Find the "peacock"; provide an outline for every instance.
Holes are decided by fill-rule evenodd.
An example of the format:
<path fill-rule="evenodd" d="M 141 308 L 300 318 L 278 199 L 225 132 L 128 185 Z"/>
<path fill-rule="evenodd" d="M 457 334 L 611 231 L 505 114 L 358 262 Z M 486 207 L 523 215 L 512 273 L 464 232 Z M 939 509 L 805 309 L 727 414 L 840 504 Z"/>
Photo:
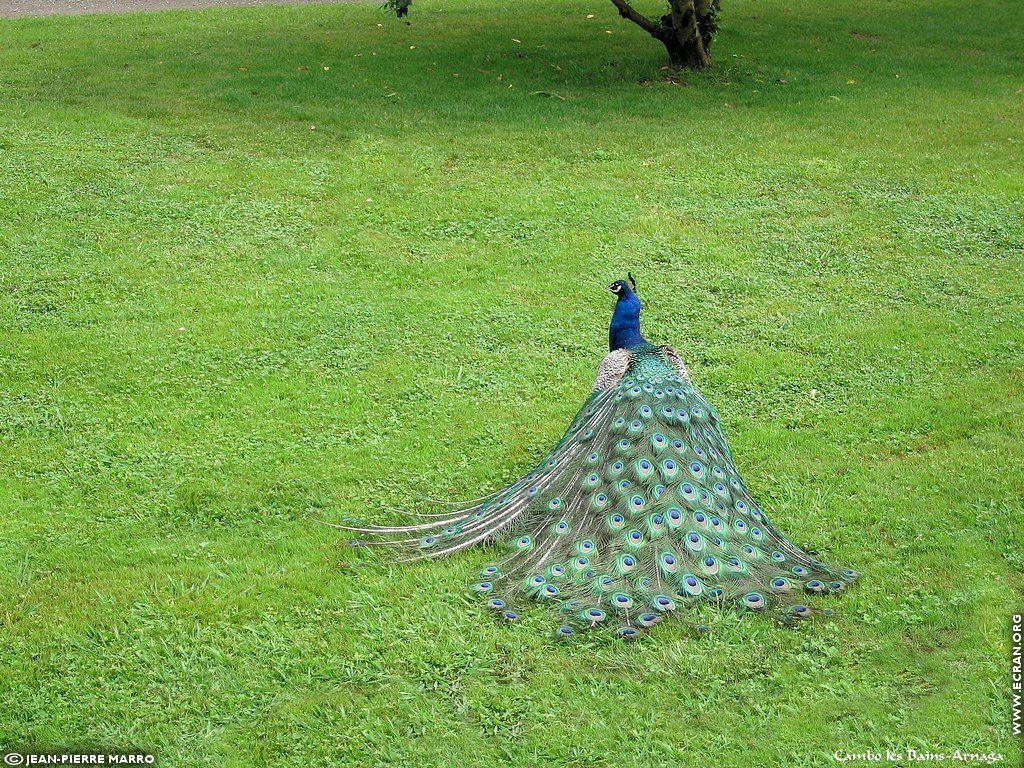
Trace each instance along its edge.
<path fill-rule="evenodd" d="M 405 548 L 410 560 L 446 556 L 477 545 L 496 545 L 502 556 L 480 570 L 471 587 L 497 615 L 512 623 L 520 618 L 523 604 L 533 600 L 560 609 L 562 618 L 555 635 L 566 638 L 586 629 L 606 627 L 622 638 L 633 638 L 670 616 L 683 616 L 699 604 L 770 613 L 789 624 L 822 611 L 808 604 L 804 596 L 843 592 L 859 576 L 855 570 L 830 567 L 787 539 L 754 500 L 739 473 L 716 410 L 696 387 L 682 358 L 671 346 L 650 344 L 640 332 L 641 303 L 632 274 L 608 286 L 617 299 L 609 327 L 609 352 L 600 363 L 590 396 L 554 448 L 527 474 L 501 489 L 444 513 L 418 514 L 422 522 L 406 525 L 340 527 L 377 536 L 376 541 Z M 707 629 L 683 618 L 692 628 Z"/>

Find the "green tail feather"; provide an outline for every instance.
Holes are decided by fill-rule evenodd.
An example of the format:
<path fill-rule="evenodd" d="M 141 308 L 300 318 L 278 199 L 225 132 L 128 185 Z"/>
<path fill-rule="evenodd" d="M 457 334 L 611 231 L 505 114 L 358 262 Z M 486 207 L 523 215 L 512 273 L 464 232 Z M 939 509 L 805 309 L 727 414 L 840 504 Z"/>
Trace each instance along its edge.
<path fill-rule="evenodd" d="M 714 407 L 654 346 L 632 349 L 632 361 L 619 383 L 591 396 L 553 451 L 527 475 L 471 507 L 457 510 L 441 522 L 396 528 L 368 529 L 381 533 L 415 532 L 421 556 L 442 556 L 491 539 L 503 545 L 507 556 L 482 571 L 473 588 L 487 598 L 490 606 L 510 620 L 517 619 L 516 606 L 526 598 L 558 607 L 567 615 L 558 635 L 567 636 L 582 628 L 611 625 L 627 638 L 686 608 L 703 603 L 738 606 L 751 611 L 775 610 L 784 622 L 806 618 L 817 611 L 803 602 L 804 596 L 841 591 L 858 576 L 856 572 L 828 567 L 786 539 L 771 523 L 749 493 L 738 472 Z"/>

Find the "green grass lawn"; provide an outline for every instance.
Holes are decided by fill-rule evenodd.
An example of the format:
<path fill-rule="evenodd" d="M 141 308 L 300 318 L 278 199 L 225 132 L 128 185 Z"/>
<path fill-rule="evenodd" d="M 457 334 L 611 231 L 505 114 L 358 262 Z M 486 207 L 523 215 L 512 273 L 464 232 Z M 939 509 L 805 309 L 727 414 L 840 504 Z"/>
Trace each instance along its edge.
<path fill-rule="evenodd" d="M 1009 729 L 1009 615 L 1023 607 L 1024 249 L 1024 58 L 1014 3 L 725 0 L 714 70 L 665 80 L 663 51 L 601 1 L 421 2 L 406 25 L 382 14 L 376 3 L 0 21 L 0 601 L 0 744 L 9 747 L 145 748 L 165 766 L 834 766 L 833 750 L 997 751 L 1013 766 L 1022 754 Z M 552 614 L 533 609 L 519 626 L 500 625 L 462 589 L 486 552 L 399 569 L 316 520 L 383 520 L 421 494 L 466 499 L 520 476 L 556 440 L 585 396 L 604 349 L 612 299 L 603 286 L 631 269 L 640 283 L 648 339 L 677 346 L 724 420 L 743 476 L 784 533 L 865 577 L 833 606 L 837 617 L 785 630 L 758 616 L 719 615 L 699 641 L 668 621 L 635 644 L 595 636 L 558 644 Z"/>

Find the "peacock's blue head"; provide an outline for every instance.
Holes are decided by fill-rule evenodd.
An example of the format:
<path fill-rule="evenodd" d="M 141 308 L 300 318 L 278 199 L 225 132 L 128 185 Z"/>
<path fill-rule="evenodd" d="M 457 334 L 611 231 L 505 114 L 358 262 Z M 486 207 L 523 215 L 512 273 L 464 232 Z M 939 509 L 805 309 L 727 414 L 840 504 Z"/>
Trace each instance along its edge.
<path fill-rule="evenodd" d="M 620 279 L 615 281 L 610 285 L 608 287 L 611 292 L 620 298 L 631 294 L 635 295 L 634 289 L 631 287 L 629 282 Z"/>
<path fill-rule="evenodd" d="M 608 286 L 609 290 L 618 297 L 609 328 L 609 346 L 611 351 L 623 348 L 629 348 L 646 342 L 640 332 L 640 314 L 642 307 L 641 301 L 635 292 L 637 284 L 630 273 L 629 280 L 617 280 Z"/>

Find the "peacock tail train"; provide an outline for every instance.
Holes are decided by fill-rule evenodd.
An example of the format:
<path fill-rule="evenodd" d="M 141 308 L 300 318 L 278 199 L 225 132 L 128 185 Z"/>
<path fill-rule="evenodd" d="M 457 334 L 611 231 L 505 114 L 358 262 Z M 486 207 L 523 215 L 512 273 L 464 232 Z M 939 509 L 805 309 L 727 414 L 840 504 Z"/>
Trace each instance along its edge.
<path fill-rule="evenodd" d="M 481 570 L 472 587 L 497 614 L 512 622 L 519 618 L 519 605 L 530 600 L 557 606 L 564 614 L 557 634 L 568 637 L 580 629 L 612 626 L 620 637 L 631 638 L 670 615 L 679 615 L 700 604 L 737 605 L 750 611 L 771 611 L 786 623 L 815 614 L 801 596 L 842 592 L 859 574 L 823 564 L 782 535 L 751 496 L 738 471 L 715 409 L 692 382 L 684 364 L 672 347 L 651 345 L 640 338 L 626 348 L 614 348 L 602 361 L 593 392 L 553 450 L 528 474 L 486 497 L 417 525 L 348 528 L 383 536 L 388 542 L 411 548 L 412 557 L 437 558 L 486 542 L 499 544 L 505 556 Z"/>

